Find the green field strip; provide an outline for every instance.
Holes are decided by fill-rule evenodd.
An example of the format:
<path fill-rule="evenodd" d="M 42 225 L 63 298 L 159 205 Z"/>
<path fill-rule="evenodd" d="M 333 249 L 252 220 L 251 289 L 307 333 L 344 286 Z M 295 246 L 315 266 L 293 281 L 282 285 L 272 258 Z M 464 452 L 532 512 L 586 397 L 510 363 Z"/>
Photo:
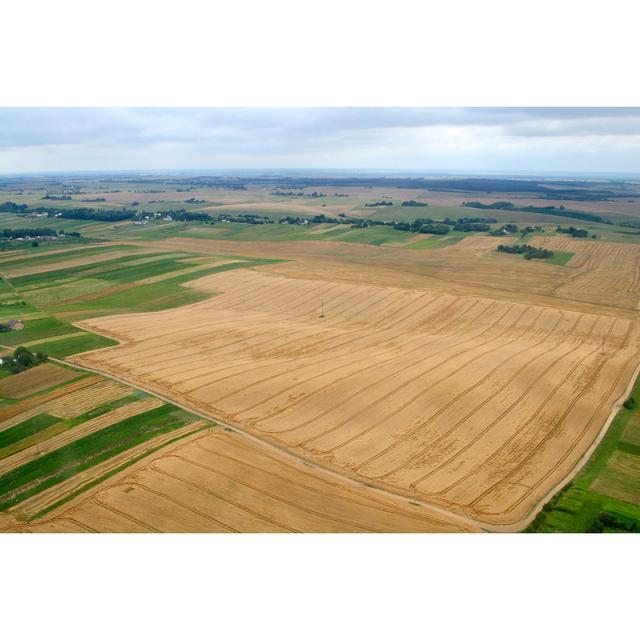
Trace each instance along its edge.
<path fill-rule="evenodd" d="M 64 306 L 53 308 L 54 312 L 63 312 L 75 311 L 79 313 L 78 318 L 121 313 L 132 313 L 148 311 L 156 311 L 186 305 L 206 299 L 211 294 L 181 287 L 175 284 L 160 282 L 152 284 L 135 286 L 119 291 L 112 291 L 93 299 L 80 302 L 71 302 Z"/>
<path fill-rule="evenodd" d="M 282 261 L 275 259 L 250 259 L 242 262 L 232 262 L 220 265 L 209 267 L 196 272 L 191 272 L 187 274 L 180 274 L 173 278 L 163 280 L 163 284 L 182 284 L 202 277 L 206 275 L 223 272 L 231 270 L 246 268 L 267 264 L 274 264 Z"/>
<path fill-rule="evenodd" d="M 34 263 L 38 265 L 45 265 L 70 259 L 81 257 L 87 257 L 115 251 L 128 250 L 136 251 L 140 252 L 142 249 L 133 245 L 116 245 L 92 246 L 85 249 L 78 249 L 48 254 L 48 251 L 30 252 L 30 255 L 24 257 L 2 262 L 0 265 L 0 270 L 9 269 L 22 266 L 32 266 Z M 43 223 L 39 226 L 49 226 Z"/>
<path fill-rule="evenodd" d="M 26 435 L 22 438 L 0 450 L 0 459 L 3 459 L 30 447 L 41 443 L 71 428 L 65 421 L 58 420 L 57 422 L 43 429 L 37 433 L 33 433 Z"/>
<path fill-rule="evenodd" d="M 99 291 L 112 287 L 113 283 L 106 280 L 102 280 L 94 278 L 82 278 L 68 282 L 40 288 L 34 291 L 23 291 L 22 294 L 29 302 L 43 306 L 49 306 L 64 302 L 65 300 L 96 293 Z"/>
<path fill-rule="evenodd" d="M 102 278 L 111 281 L 122 283 L 132 283 L 150 277 L 189 268 L 189 263 L 181 262 L 175 259 L 163 259 L 147 264 L 126 266 L 111 270 L 102 274 Z"/>
<path fill-rule="evenodd" d="M 559 265 L 563 266 L 567 264 L 576 253 L 553 250 L 553 256 L 544 260 L 544 262 L 552 264 Z"/>
<path fill-rule="evenodd" d="M 215 294 L 190 288 L 185 288 L 180 285 L 204 276 L 235 269 L 248 268 L 263 264 L 272 264 L 280 261 L 273 259 L 252 259 L 242 262 L 232 262 L 210 267 L 203 266 L 201 270 L 170 276 L 160 282 L 139 285 L 125 290 L 106 291 L 104 295 L 99 295 L 92 299 L 79 302 L 71 302 L 51 308 L 52 312 L 78 312 L 77 318 L 112 314 L 157 311 L 179 307 L 201 301 Z M 189 266 L 189 262 L 182 265 Z"/>
<path fill-rule="evenodd" d="M 43 413 L 34 416 L 1 432 L 0 433 L 0 458 L 5 457 L 2 450 L 9 445 L 35 434 L 60 421 L 59 418 Z"/>
<path fill-rule="evenodd" d="M 112 267 L 120 267 L 129 261 L 134 260 L 140 257 L 140 252 L 114 258 L 110 258 L 87 264 L 58 269 L 53 269 L 21 276 L 17 276 L 10 278 L 12 285 L 18 289 L 24 286 L 30 286 L 38 283 L 42 286 L 50 286 L 58 280 L 81 277 L 94 276 L 99 276 L 110 271 Z M 155 254 L 144 253 L 148 257 L 156 255 L 162 257 L 163 253 Z"/>
<path fill-rule="evenodd" d="M 4 279 L 0 279 L 0 293 L 4 294 L 7 293 L 14 293 L 13 289 L 12 288 Z"/>
<path fill-rule="evenodd" d="M 625 429 L 622 435 L 622 441 L 631 444 L 640 445 L 640 416 L 634 416 L 629 420 Z"/>
<path fill-rule="evenodd" d="M 32 423 L 33 417 L 1 433 L 1 437 L 21 426 L 0 449 L 0 460 L 34 445 L 42 443 L 63 432 L 140 399 L 147 394 L 140 392 L 135 392 L 126 396 L 104 404 L 71 419 L 62 419 L 51 416 L 46 416 L 50 420 L 49 424 L 44 424 L 47 419 L 41 418 L 43 425 L 39 428 Z M 39 416 L 34 419 L 38 420 Z"/>
<path fill-rule="evenodd" d="M 86 332 L 81 335 L 77 335 L 74 337 L 62 338 L 48 342 L 39 350 L 52 357 L 61 358 L 83 352 L 111 346 L 118 345 L 117 341 L 100 335 Z"/>
<path fill-rule="evenodd" d="M 423 237 L 406 245 L 406 249 L 426 249 L 441 248 L 452 245 L 462 240 L 467 235 L 472 235 L 459 232 L 450 232 L 449 234 L 442 236 L 429 235 L 421 234 L 414 234 Z"/>
<path fill-rule="evenodd" d="M 84 331 L 77 331 L 59 336 L 51 336 L 46 338 L 42 338 L 32 341 L 20 344 L 30 349 L 36 347 L 39 352 L 39 346 L 51 342 L 59 340 L 64 339 L 75 337 L 89 335 Z"/>
<path fill-rule="evenodd" d="M 186 425 L 196 418 L 170 405 L 163 406 L 129 418 L 79 439 L 8 472 L 0 477 L 0 510 L 4 510 L 72 476 L 154 437 Z"/>
<path fill-rule="evenodd" d="M 558 500 L 552 500 L 549 504 L 548 510 L 542 513 L 526 531 L 540 533 L 583 533 L 592 531 L 594 526 L 601 514 L 606 513 L 611 514 L 630 527 L 640 522 L 640 507 L 618 499 L 603 495 L 577 487 L 572 486 L 558 495 Z M 611 528 L 606 531 L 613 532 L 619 530 Z"/>
<path fill-rule="evenodd" d="M 34 431 L 31 425 L 31 419 L 24 422 L 25 427 L 22 432 L 22 438 L 17 438 L 0 450 L 0 459 L 7 457 L 34 445 L 42 443 L 57 435 L 116 409 L 140 399 L 140 393 L 135 393 L 99 406 L 81 415 L 71 419 L 63 419 L 52 417 L 54 422 L 45 426 L 38 431 Z"/>
<path fill-rule="evenodd" d="M 640 444 L 634 444 L 627 442 L 622 441 L 618 443 L 617 450 L 620 451 L 637 456 L 640 456 Z"/>
<path fill-rule="evenodd" d="M 66 422 L 72 426 L 78 425 L 105 414 L 116 409 L 142 399 L 149 395 L 144 392 L 136 390 L 132 390 L 132 393 L 100 405 L 88 411 L 73 418 L 67 419 Z"/>

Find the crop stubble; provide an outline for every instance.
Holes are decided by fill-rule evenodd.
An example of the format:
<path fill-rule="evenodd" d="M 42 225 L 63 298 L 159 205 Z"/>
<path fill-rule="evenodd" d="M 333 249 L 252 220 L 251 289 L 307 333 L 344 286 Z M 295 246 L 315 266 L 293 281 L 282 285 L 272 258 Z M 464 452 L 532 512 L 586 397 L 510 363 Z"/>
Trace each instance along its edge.
<path fill-rule="evenodd" d="M 220 295 L 188 307 L 153 313 L 124 315 L 84 321 L 81 326 L 123 340 L 120 346 L 73 357 L 77 361 L 108 372 L 197 408 L 327 467 L 409 498 L 423 500 L 490 525 L 508 525 L 524 519 L 545 494 L 566 476 L 594 440 L 635 369 L 640 344 L 636 322 L 628 317 L 591 312 L 593 304 L 580 311 L 477 295 L 455 295 L 449 292 L 348 281 L 347 276 L 306 279 L 291 273 L 291 263 L 283 268 L 231 271 L 204 277 L 195 285 Z M 597 269 L 610 273 L 625 256 L 598 258 L 599 249 L 590 251 L 583 263 L 594 262 L 588 269 L 547 266 L 553 275 L 562 274 L 563 282 L 548 296 L 569 294 L 588 303 L 608 295 Z M 631 268 L 628 277 L 605 302 L 637 305 L 637 281 Z M 556 249 L 576 251 L 564 242 Z"/>

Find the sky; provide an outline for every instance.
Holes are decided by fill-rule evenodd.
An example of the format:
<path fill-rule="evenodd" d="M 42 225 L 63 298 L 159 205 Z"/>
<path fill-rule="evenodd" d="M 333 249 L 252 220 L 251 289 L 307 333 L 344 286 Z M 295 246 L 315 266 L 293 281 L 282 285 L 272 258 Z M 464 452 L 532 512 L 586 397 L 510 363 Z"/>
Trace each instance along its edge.
<path fill-rule="evenodd" d="M 202 108 L 0 108 L 0 173 L 136 170 L 328 169 L 402 172 L 580 174 L 603 173 L 640 175 L 640 108 Z"/>

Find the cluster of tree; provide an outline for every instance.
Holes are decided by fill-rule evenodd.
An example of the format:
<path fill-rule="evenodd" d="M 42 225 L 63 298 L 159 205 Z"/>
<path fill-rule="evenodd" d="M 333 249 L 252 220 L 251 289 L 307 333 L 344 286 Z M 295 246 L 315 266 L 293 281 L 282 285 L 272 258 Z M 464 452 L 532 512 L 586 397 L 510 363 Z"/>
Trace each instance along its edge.
<path fill-rule="evenodd" d="M 556 228 L 556 232 L 570 235 L 575 238 L 588 237 L 589 234 L 587 230 L 578 228 L 571 226 L 566 228 L 559 226 Z"/>
<path fill-rule="evenodd" d="M 54 228 L 16 228 L 12 229 L 8 228 L 2 229 L 1 234 L 3 238 L 12 239 L 30 237 L 28 238 L 41 237 L 50 237 L 57 236 L 57 232 Z"/>
<path fill-rule="evenodd" d="M 609 512 L 601 512 L 591 524 L 587 532 L 588 533 L 602 533 L 606 531 L 637 533 L 640 533 L 640 524 L 638 521 L 634 520 L 629 521 Z"/>
<path fill-rule="evenodd" d="M 281 224 L 298 224 L 296 225 L 304 224 L 308 224 L 310 221 L 306 218 L 301 217 L 297 216 L 287 216 L 277 221 Z"/>
<path fill-rule="evenodd" d="M 497 219 L 489 217 L 475 217 L 471 218 L 465 217 L 460 217 L 455 222 L 459 224 L 472 223 L 482 223 L 489 224 L 496 223 Z M 447 217 L 446 221 L 451 224 L 455 223 L 448 218 Z"/>
<path fill-rule="evenodd" d="M 222 214 L 218 215 L 218 222 L 231 222 L 249 224 L 272 224 L 273 220 L 268 217 L 250 213 L 245 213 L 241 214 L 235 215 Z"/>
<path fill-rule="evenodd" d="M 50 200 L 63 201 L 67 201 L 72 200 L 71 196 L 67 195 L 62 195 L 60 196 L 54 195 L 47 193 L 46 195 L 42 197 L 42 200 Z"/>
<path fill-rule="evenodd" d="M 28 205 L 24 204 L 19 205 L 13 202 L 8 201 L 0 204 L 0 212 L 18 213 L 27 213 L 29 209 Z"/>
<path fill-rule="evenodd" d="M 406 201 L 402 201 L 401 206 L 406 207 L 425 207 L 429 205 L 426 203 L 418 202 L 414 200 L 410 200 Z"/>
<path fill-rule="evenodd" d="M 178 210 L 174 211 L 168 211 L 164 214 L 170 216 L 174 220 L 186 222 L 201 222 L 205 223 L 214 224 L 212 217 L 205 213 L 189 212 L 182 210 Z"/>
<path fill-rule="evenodd" d="M 444 224 L 425 224 L 420 227 L 418 231 L 419 233 L 441 235 L 445 235 L 449 233 L 450 226 Z"/>
<path fill-rule="evenodd" d="M 295 192 L 293 191 L 288 191 L 274 190 L 276 191 L 272 191 L 270 195 L 276 196 L 287 197 L 300 197 L 304 196 L 304 192 L 302 191 Z"/>
<path fill-rule="evenodd" d="M 461 223 L 456 223 L 453 227 L 454 231 L 471 232 L 489 231 L 490 228 L 488 224 L 483 223 L 471 222 L 465 222 Z"/>
<path fill-rule="evenodd" d="M 38 365 L 47 360 L 47 355 L 41 352 L 32 353 L 26 347 L 20 346 L 15 349 L 12 357 L 3 360 L 2 368 L 8 371 L 12 374 L 17 374 L 27 369 Z"/>
<path fill-rule="evenodd" d="M 365 207 L 369 207 L 388 206 L 392 206 L 394 202 L 382 200 L 372 203 L 365 204 Z"/>
<path fill-rule="evenodd" d="M 514 234 L 518 232 L 518 228 L 517 225 L 510 223 L 502 225 L 500 228 L 490 231 L 489 234 L 491 236 L 503 236 L 509 234 Z"/>
<path fill-rule="evenodd" d="M 281 218 L 278 222 L 282 224 L 348 224 L 357 228 L 363 228 L 369 226 L 391 224 L 383 221 L 363 218 L 351 218 L 342 212 L 337 218 L 321 214 L 310 217 L 288 216 Z"/>
<path fill-rule="evenodd" d="M 351 224 L 352 227 L 357 228 L 364 228 L 372 226 L 394 226 L 396 223 L 379 220 L 372 219 L 354 218 L 345 218 L 343 222 Z"/>
<path fill-rule="evenodd" d="M 194 197 L 185 200 L 186 203 L 193 204 L 202 204 L 206 202 L 206 200 L 201 199 L 197 199 Z"/>
<path fill-rule="evenodd" d="M 520 245 L 499 245 L 497 249 L 498 251 L 511 254 L 524 254 L 524 258 L 528 260 L 535 259 L 547 259 L 553 257 L 553 252 L 549 250 L 531 246 L 526 244 Z"/>
<path fill-rule="evenodd" d="M 421 228 L 425 226 L 433 226 L 436 224 L 447 226 L 447 222 L 437 222 L 430 218 L 417 218 L 410 222 L 406 222 L 402 221 L 390 223 L 396 230 L 404 231 L 408 231 L 416 233 L 420 232 Z M 447 231 L 448 233 L 448 226 Z"/>
<path fill-rule="evenodd" d="M 106 202 L 106 198 L 101 197 L 97 197 L 95 198 L 90 198 L 79 200 L 82 202 L 91 203 L 102 202 Z"/>
<path fill-rule="evenodd" d="M 489 204 L 485 204 L 475 201 L 462 202 L 462 206 L 479 209 L 490 210 L 497 210 L 516 211 L 558 216 L 608 224 L 612 224 L 612 222 L 596 214 L 566 209 L 564 205 L 543 207 L 530 205 L 526 206 L 516 206 L 512 203 L 508 201 L 499 201 Z"/>

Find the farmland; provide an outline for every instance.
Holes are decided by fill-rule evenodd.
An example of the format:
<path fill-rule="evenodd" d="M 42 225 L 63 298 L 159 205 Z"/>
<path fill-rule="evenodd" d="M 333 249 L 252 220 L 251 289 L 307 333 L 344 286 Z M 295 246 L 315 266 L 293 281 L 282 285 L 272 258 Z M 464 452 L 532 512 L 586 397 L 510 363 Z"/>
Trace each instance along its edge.
<path fill-rule="evenodd" d="M 135 531 L 389 531 L 474 531 L 475 527 L 392 496 L 379 496 L 372 490 L 308 468 L 294 459 L 288 460 L 209 422 L 125 385 L 76 370 L 80 378 L 33 395 L 0 411 L 0 510 L 7 512 L 0 520 L 0 531 Z"/>
<path fill-rule="evenodd" d="M 123 345 L 73 359 L 163 392 L 299 454 L 394 491 L 433 502 L 492 524 L 510 524 L 526 517 L 531 509 L 574 465 L 596 434 L 633 373 L 640 345 L 636 327 L 626 319 L 491 300 L 394 288 L 312 281 L 254 273 L 229 272 L 198 283 L 225 293 L 190 308 L 147 316 L 124 316 L 86 321 L 81 326 L 122 340 Z M 567 427 L 572 421 L 584 425 L 579 433 Z M 324 317 L 320 317 L 320 300 L 324 299 Z"/>
<path fill-rule="evenodd" d="M 38 373 L 38 385 L 29 390 L 22 389 L 24 398 L 0 408 L 0 510 L 16 508 L 21 515 L 34 499 L 39 506 L 55 501 L 61 483 L 73 484 L 81 473 L 91 478 L 98 466 L 109 467 L 117 456 L 137 446 L 156 446 L 158 438 L 166 434 L 187 433 L 211 425 L 158 399 L 111 380 L 52 364 L 47 364 L 3 380 L 1 393 L 7 397 L 12 393 L 7 382 L 21 383 L 21 377 Z"/>
<path fill-rule="evenodd" d="M 513 192 L 487 198 L 474 193 L 402 187 L 305 186 L 290 196 L 271 185 L 250 184 L 245 192 L 202 187 L 185 194 L 166 184 L 161 194 L 125 186 L 113 193 L 86 189 L 85 200 L 104 196 L 106 208 L 128 207 L 135 198 L 142 212 L 177 210 L 221 216 L 247 212 L 271 218 L 269 223 L 175 221 L 159 217 L 137 224 L 132 219 L 111 223 L 57 218 L 50 223 L 81 231 L 83 243 L 0 252 L 1 295 L 15 304 L 7 317 L 25 317 L 25 329 L 3 333 L 0 341 L 7 349 L 21 344 L 67 362 L 70 369 L 53 362 L 1 380 L 0 439 L 1 509 L 9 510 L 11 530 L 68 531 L 520 531 L 528 526 L 545 503 L 575 474 L 574 483 L 556 500 L 598 495 L 593 513 L 635 514 L 639 473 L 636 414 L 614 418 L 631 389 L 640 362 L 640 246 L 631 230 L 640 212 L 628 197 L 622 205 L 557 198 L 554 205 L 607 217 L 606 222 L 579 221 L 584 237 L 570 237 L 558 227 L 578 224 L 559 209 L 541 213 L 549 200 Z M 391 222 L 416 217 L 486 219 L 496 234 L 450 229 L 442 236 L 395 228 Z M 278 224 L 279 217 L 348 214 L 350 222 Z M 540 261 L 497 251 L 499 244 L 521 244 L 550 252 Z M 469 199 L 488 205 L 503 197 L 515 203 L 514 211 L 464 207 Z M 592 524 L 557 525 L 535 520 L 534 530 L 575 530 Z M 499 231 L 504 223 L 534 226 L 516 234 Z M 608 452 L 587 485 L 582 479 L 595 466 L 603 446 Z M 11 199 L 34 206 L 39 199 L 12 192 Z M 353 223 L 356 219 L 390 221 L 386 226 Z M 429 203 L 426 207 L 403 206 L 405 201 Z"/>

